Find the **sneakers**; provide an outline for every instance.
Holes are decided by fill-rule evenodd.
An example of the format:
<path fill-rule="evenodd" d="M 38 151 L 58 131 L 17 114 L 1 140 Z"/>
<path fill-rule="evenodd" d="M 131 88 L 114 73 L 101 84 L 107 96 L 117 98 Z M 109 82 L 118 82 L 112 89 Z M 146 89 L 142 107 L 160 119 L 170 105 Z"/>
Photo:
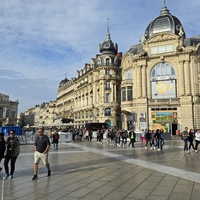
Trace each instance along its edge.
<path fill-rule="evenodd" d="M 160 151 L 159 147 L 157 150 Z"/>
<path fill-rule="evenodd" d="M 199 151 L 195 150 L 196 153 Z"/>
<path fill-rule="evenodd" d="M 47 176 L 51 176 L 51 170 L 49 170 Z"/>
<path fill-rule="evenodd" d="M 190 150 L 188 150 L 187 153 L 190 154 Z"/>
<path fill-rule="evenodd" d="M 13 175 L 10 175 L 8 179 L 10 180 L 13 179 Z"/>
<path fill-rule="evenodd" d="M 146 149 L 147 149 L 146 145 L 145 148 Z"/>
<path fill-rule="evenodd" d="M 38 178 L 37 174 L 36 176 L 35 174 L 32 179 L 33 180 L 37 180 Z"/>
<path fill-rule="evenodd" d="M 3 178 L 5 180 L 9 178 L 9 174 L 5 174 Z"/>

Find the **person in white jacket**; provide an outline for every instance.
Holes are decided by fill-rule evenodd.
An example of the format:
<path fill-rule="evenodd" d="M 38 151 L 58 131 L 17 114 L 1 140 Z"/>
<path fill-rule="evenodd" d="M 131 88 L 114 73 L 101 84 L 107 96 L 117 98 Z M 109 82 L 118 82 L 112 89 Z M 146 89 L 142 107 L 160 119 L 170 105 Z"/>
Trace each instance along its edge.
<path fill-rule="evenodd" d="M 195 142 L 196 142 L 195 147 L 195 151 L 197 154 L 198 150 L 198 145 L 200 142 L 200 130 L 199 128 L 195 134 Z"/>

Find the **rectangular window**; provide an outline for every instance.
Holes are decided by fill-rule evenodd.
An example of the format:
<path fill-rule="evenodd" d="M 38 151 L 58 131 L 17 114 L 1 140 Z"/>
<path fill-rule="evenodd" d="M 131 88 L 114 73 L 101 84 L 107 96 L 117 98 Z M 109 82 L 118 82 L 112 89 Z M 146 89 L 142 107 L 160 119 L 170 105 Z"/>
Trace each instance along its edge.
<path fill-rule="evenodd" d="M 105 102 L 108 103 L 110 102 L 110 94 L 106 94 L 105 98 Z"/>
<path fill-rule="evenodd" d="M 128 86 L 130 87 L 127 87 L 127 99 L 128 101 L 132 101 L 132 87 Z"/>
<path fill-rule="evenodd" d="M 110 82 L 108 81 L 106 81 L 105 89 L 110 89 Z"/>
<path fill-rule="evenodd" d="M 168 44 L 170 45 L 166 45 L 151 47 L 150 50 L 150 54 L 158 54 L 162 53 L 173 52 L 174 50 L 174 44 Z"/>
<path fill-rule="evenodd" d="M 122 89 L 122 101 L 126 101 L 126 88 L 124 86 Z"/>
<path fill-rule="evenodd" d="M 110 74 L 110 70 L 108 69 L 106 69 L 105 72 L 106 75 L 109 75 Z"/>
<path fill-rule="evenodd" d="M 98 102 L 100 102 L 100 94 L 98 94 Z"/>

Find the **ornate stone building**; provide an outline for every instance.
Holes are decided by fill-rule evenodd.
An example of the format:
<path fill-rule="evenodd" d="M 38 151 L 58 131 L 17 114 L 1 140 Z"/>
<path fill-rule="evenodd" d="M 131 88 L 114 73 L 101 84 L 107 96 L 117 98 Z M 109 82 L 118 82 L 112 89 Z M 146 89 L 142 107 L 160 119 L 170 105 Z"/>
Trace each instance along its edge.
<path fill-rule="evenodd" d="M 17 124 L 17 118 L 18 106 L 19 102 L 17 101 L 11 101 L 9 98 L 9 96 L 4 94 L 0 93 L 0 127 L 3 126 L 8 125 L 12 126 L 16 126 Z"/>
<path fill-rule="evenodd" d="M 24 112 L 19 115 L 18 120 L 18 125 L 24 127 L 24 126 L 28 127 L 32 126 L 47 125 L 52 124 L 55 119 L 56 121 L 57 116 L 56 115 L 57 111 L 56 106 L 56 101 L 51 101 L 49 102 L 44 102 L 40 105 L 36 105 L 35 107 L 25 110 Z"/>
<path fill-rule="evenodd" d="M 121 107 L 123 115 L 123 128 L 134 126 L 138 129 L 148 128 L 152 129 L 163 128 L 175 135 L 177 129 L 182 129 L 186 126 L 191 127 L 200 127 L 200 119 L 199 115 L 200 107 L 200 93 L 199 89 L 200 79 L 200 36 L 196 36 L 192 38 L 187 38 L 183 27 L 179 19 L 171 14 L 165 4 L 159 16 L 150 23 L 147 27 L 141 44 L 133 45 L 128 52 L 125 53 L 122 60 L 122 82 L 121 86 L 122 98 Z"/>
<path fill-rule="evenodd" d="M 118 48 L 117 44 L 113 43 L 110 37 L 109 28 L 106 34 L 106 38 L 104 42 L 98 46 L 101 53 L 102 54 L 96 55 L 96 58 L 92 58 L 90 64 L 85 64 L 85 67 L 81 70 L 77 72 L 76 77 L 71 80 L 66 80 L 61 81 L 58 91 L 57 100 L 57 108 L 59 113 L 61 113 L 57 115 L 60 117 L 73 118 L 75 123 L 84 124 L 88 122 L 106 122 L 112 126 L 120 126 L 120 94 L 121 72 L 120 66 L 121 64 L 122 53 L 118 53 Z"/>

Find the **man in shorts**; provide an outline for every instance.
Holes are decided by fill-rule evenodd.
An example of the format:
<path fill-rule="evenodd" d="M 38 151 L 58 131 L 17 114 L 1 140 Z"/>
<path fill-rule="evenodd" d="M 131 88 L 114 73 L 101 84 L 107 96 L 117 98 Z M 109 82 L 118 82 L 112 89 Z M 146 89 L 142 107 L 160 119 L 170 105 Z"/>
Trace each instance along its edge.
<path fill-rule="evenodd" d="M 38 165 L 40 161 L 41 160 L 44 165 L 45 165 L 48 170 L 48 172 L 47 176 L 51 176 L 51 172 L 50 165 L 48 161 L 48 153 L 50 146 L 50 141 L 48 136 L 46 135 L 44 135 L 44 130 L 43 128 L 39 128 L 38 131 L 38 135 L 35 140 L 34 147 L 34 175 L 32 179 L 33 180 L 39 179 L 38 178 L 37 174 L 38 170 Z"/>

